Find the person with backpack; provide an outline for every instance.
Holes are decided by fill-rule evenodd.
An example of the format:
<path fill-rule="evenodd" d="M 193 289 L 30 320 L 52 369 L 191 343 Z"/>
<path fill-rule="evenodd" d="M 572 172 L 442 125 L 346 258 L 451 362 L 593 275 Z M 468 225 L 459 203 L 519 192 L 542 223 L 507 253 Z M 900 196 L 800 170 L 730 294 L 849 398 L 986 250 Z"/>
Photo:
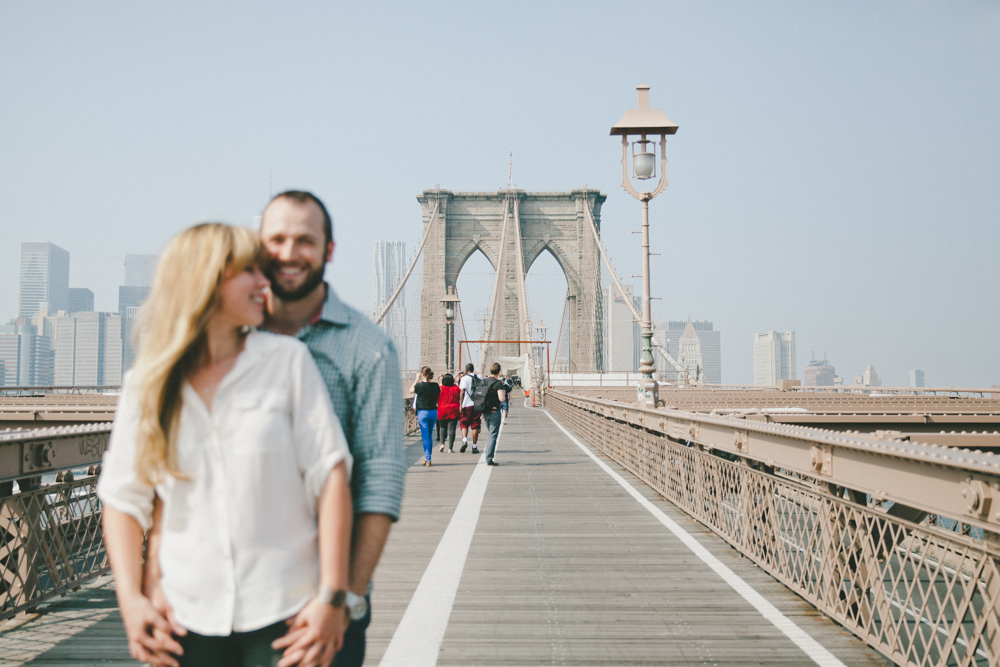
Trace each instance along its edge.
<path fill-rule="evenodd" d="M 480 383 L 477 387 L 474 394 L 474 407 L 481 411 L 481 419 L 486 425 L 490 437 L 485 452 L 487 465 L 494 466 L 500 465 L 494 460 L 497 441 L 501 424 L 501 406 L 507 399 L 507 390 L 500 378 L 501 367 L 499 363 L 493 363 L 490 369 L 491 376 Z"/>
<path fill-rule="evenodd" d="M 472 454 L 478 454 L 477 444 L 481 426 L 481 415 L 473 408 L 473 393 L 475 389 L 483 380 L 479 375 L 474 373 L 474 364 L 468 363 L 465 367 L 465 373 L 458 384 L 462 394 L 460 420 L 459 424 L 462 434 L 462 445 L 459 453 L 464 453 L 468 445 L 468 432 L 472 430 Z"/>
<path fill-rule="evenodd" d="M 438 404 L 438 419 L 437 424 L 441 428 L 439 437 L 440 447 L 439 451 L 443 452 L 447 443 L 449 453 L 455 453 L 453 448 L 460 411 L 460 388 L 455 384 L 453 376 L 449 373 L 445 373 L 441 379 L 441 386 Z"/>
<path fill-rule="evenodd" d="M 506 395 L 506 400 L 503 401 L 500 408 L 502 417 L 501 423 L 506 425 L 506 419 L 509 412 L 509 404 L 511 391 L 513 387 L 510 375 L 508 375 L 501 379 Z"/>

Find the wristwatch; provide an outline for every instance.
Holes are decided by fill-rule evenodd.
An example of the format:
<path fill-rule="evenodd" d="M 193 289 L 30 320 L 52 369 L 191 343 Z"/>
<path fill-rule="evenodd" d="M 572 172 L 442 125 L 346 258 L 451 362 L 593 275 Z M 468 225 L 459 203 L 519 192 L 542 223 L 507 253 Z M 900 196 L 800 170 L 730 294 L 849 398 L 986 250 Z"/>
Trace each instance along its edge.
<path fill-rule="evenodd" d="M 335 608 L 339 608 L 344 607 L 348 592 L 342 589 L 335 590 L 327 586 L 321 585 L 317 591 L 316 598 L 323 603 L 329 604 Z"/>
<path fill-rule="evenodd" d="M 349 616 L 351 620 L 359 620 L 365 617 L 368 611 L 368 603 L 365 597 L 346 590 L 334 590 L 327 586 L 320 586 L 316 596 L 318 600 L 339 609 L 346 606 Z"/>
<path fill-rule="evenodd" d="M 366 597 L 347 591 L 346 594 L 346 603 L 351 620 L 359 620 L 365 617 L 368 612 L 368 603 Z"/>

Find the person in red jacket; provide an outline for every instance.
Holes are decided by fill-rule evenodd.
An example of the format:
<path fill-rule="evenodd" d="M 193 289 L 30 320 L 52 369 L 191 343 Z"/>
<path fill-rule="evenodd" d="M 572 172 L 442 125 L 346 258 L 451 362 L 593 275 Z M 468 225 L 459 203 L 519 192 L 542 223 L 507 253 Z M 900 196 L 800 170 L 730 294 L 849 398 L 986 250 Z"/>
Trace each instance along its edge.
<path fill-rule="evenodd" d="M 442 378 L 442 383 L 438 404 L 438 419 L 440 443 L 439 451 L 443 452 L 447 442 L 449 452 L 454 453 L 453 447 L 460 413 L 460 390 L 451 374 L 445 374 Z"/>

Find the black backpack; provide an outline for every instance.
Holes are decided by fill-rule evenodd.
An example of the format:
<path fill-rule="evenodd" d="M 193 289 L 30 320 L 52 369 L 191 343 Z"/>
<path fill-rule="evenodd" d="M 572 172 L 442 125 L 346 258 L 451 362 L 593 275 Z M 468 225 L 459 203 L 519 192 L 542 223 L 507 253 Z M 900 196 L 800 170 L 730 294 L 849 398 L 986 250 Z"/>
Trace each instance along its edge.
<path fill-rule="evenodd" d="M 473 388 L 471 397 L 473 402 L 473 409 L 480 414 L 496 407 L 493 403 L 496 399 L 490 400 L 491 392 L 494 396 L 493 387 L 497 379 L 490 377 L 480 380 L 474 377 L 473 384 Z"/>

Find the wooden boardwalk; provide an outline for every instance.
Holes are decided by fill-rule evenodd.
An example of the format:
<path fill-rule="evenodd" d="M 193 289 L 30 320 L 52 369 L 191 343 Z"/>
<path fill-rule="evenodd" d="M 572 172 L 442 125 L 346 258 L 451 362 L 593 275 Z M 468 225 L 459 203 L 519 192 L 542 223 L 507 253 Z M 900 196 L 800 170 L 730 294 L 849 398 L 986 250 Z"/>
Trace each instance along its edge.
<path fill-rule="evenodd" d="M 411 462 L 402 519 L 395 527 L 375 578 L 366 665 L 379 665 L 396 634 L 395 655 L 417 655 L 431 644 L 438 665 L 808 665 L 812 664 L 885 665 L 890 663 L 753 565 L 714 535 L 605 458 L 600 458 L 803 632 L 823 648 L 808 654 L 762 615 L 540 411 L 514 403 L 496 455 L 501 467 L 488 469 L 479 517 L 470 524 L 452 520 L 457 508 L 467 506 L 470 488 L 484 483 L 480 456 L 434 452 L 432 467 L 419 466 L 422 452 L 418 439 L 407 440 L 407 460 Z M 130 664 L 114 599 L 112 582 L 105 581 L 48 605 L 37 618 L 0 631 L 0 666 Z M 440 637 L 419 647 L 406 646 L 407 627 L 443 613 Z M 468 556 L 454 568 L 435 573 L 432 561 L 457 555 L 438 543 L 453 544 L 463 524 L 469 529 Z M 435 594 L 450 575 L 458 585 L 453 598 Z M 423 595 L 414 595 L 424 577 Z"/>

